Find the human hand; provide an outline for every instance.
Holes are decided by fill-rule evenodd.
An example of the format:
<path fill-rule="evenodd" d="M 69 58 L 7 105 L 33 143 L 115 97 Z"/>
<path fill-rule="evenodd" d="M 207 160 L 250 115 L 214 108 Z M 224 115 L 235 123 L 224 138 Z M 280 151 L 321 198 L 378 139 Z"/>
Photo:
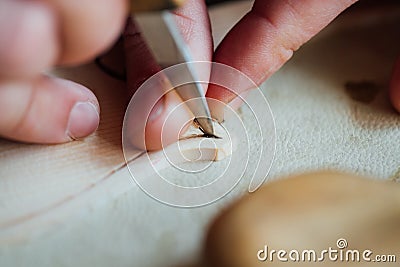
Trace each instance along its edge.
<path fill-rule="evenodd" d="M 138 103 L 140 107 L 135 109 L 141 111 L 145 114 L 130 114 L 128 133 L 133 144 L 140 148 L 148 150 L 157 150 L 177 140 L 184 125 L 193 120 L 193 115 L 186 108 L 180 108 L 176 109 L 172 120 L 168 120 L 168 127 L 163 127 L 172 110 L 178 107 L 183 101 L 173 90 L 165 94 L 164 93 L 167 88 L 154 88 L 154 90 L 147 91 L 147 97 L 142 97 Z M 211 29 L 205 1 L 191 0 L 186 0 L 184 6 L 178 9 L 174 12 L 174 16 L 182 34 L 191 51 L 191 56 L 194 61 L 202 61 L 211 62 L 213 53 L 213 42 L 211 34 Z M 152 53 L 146 44 L 137 26 L 133 20 L 129 20 L 124 35 L 124 40 L 128 89 L 130 96 L 151 76 L 160 71 L 160 67 L 154 58 Z M 211 73 L 211 67 L 207 69 L 201 69 L 205 73 Z M 161 96 L 164 96 L 157 103 L 152 99 L 157 99 Z M 150 114 L 146 114 L 149 109 L 151 110 Z"/>
<path fill-rule="evenodd" d="M 20 141 L 40 143 L 59 143 L 86 136 L 91 133 L 97 128 L 99 121 L 99 107 L 96 98 L 92 92 L 83 86 L 70 81 L 46 76 L 42 73 L 55 65 L 70 65 L 84 62 L 92 58 L 108 47 L 118 36 L 124 24 L 128 7 L 125 0 L 99 0 L 95 3 L 91 0 L 70 1 L 66 0 L 38 0 L 32 1 L 10 0 L 2 0 L 0 6 L 0 136 Z"/>
<path fill-rule="evenodd" d="M 0 42 L 0 105 L 0 136 L 27 142 L 58 143 L 88 135 L 96 129 L 99 121 L 99 109 L 97 100 L 91 91 L 84 87 L 72 82 L 44 76 L 42 72 L 56 64 L 75 64 L 92 58 L 102 51 L 116 39 L 123 24 L 127 9 L 127 4 L 125 0 L 111 1 L 102 0 L 95 5 L 89 0 L 80 1 L 78 7 L 74 2 L 62 0 L 34 1 L 28 2 L 7 0 L 0 3 L 0 18 L 3 22 L 0 28 L 0 33 L 3 37 Z M 266 79 L 290 58 L 293 52 L 325 26 L 341 12 L 356 1 L 319 1 L 315 0 L 301 1 L 256 1 L 254 7 L 229 33 L 214 54 L 209 19 L 203 1 L 188 0 L 186 4 L 176 12 L 178 24 L 191 48 L 194 60 L 205 61 L 212 60 L 230 65 L 242 71 L 259 84 Z M 145 80 L 159 69 L 133 24 L 129 25 L 125 34 L 129 88 L 134 91 Z M 162 123 L 169 110 L 179 103 L 179 97 L 171 95 L 155 108 L 153 120 L 147 124 L 146 143 L 149 149 L 161 149 L 160 139 Z M 397 64 L 392 80 L 391 95 L 394 106 L 400 110 L 400 64 Z M 207 96 L 228 103 L 235 95 L 219 87 L 209 86 Z M 182 114 L 176 121 L 177 125 L 176 129 L 180 129 L 180 124 L 190 118 L 191 114 Z M 175 141 L 177 136 L 173 129 L 168 129 L 169 143 Z M 220 113 L 217 109 L 212 109 L 213 116 L 218 117 Z"/>
<path fill-rule="evenodd" d="M 213 60 L 232 66 L 248 75 L 257 85 L 264 81 L 280 68 L 285 62 L 289 60 L 295 51 L 331 22 L 339 14 L 358 0 L 331 0 L 327 1 L 309 0 L 301 1 L 281 0 L 256 0 L 252 10 L 231 30 L 217 49 Z M 393 72 L 390 89 L 391 103 L 400 112 L 400 60 L 398 60 Z M 226 103 L 232 100 L 236 95 L 226 89 L 211 85 L 208 89 L 207 97 L 218 99 Z M 221 117 L 221 110 L 213 109 L 213 116 L 217 118 Z"/>
<path fill-rule="evenodd" d="M 83 137 L 95 131 L 99 122 L 99 104 L 93 93 L 82 85 L 69 81 L 44 75 L 45 71 L 56 65 L 72 65 L 82 63 L 93 58 L 108 48 L 119 35 L 124 25 L 128 9 L 128 1 L 124 0 L 111 1 L 101 0 L 94 3 L 90 0 L 75 1 L 61 0 L 47 0 L 25 1 L 4 0 L 0 2 L 0 73 L 0 136 L 15 140 L 36 143 L 60 143 Z M 195 60 L 211 60 L 213 49 L 209 21 L 204 2 L 194 0 L 177 12 L 178 21 L 187 35 L 187 40 L 196 52 Z M 135 36 L 129 36 L 129 29 L 136 31 L 132 26 L 128 28 L 127 46 L 129 83 L 135 88 L 159 69 L 152 57 L 142 38 Z M 149 131 L 149 149 L 156 149 L 162 147 L 159 143 L 161 114 L 153 123 Z M 166 99 L 166 107 L 176 106 L 180 101 L 178 97 L 169 95 Z M 183 114 L 181 119 L 186 119 L 191 115 Z M 182 120 L 177 119 L 177 125 Z M 169 143 L 176 139 L 170 139 Z"/>
<path fill-rule="evenodd" d="M 357 1 L 353 0 L 331 0 L 327 1 L 309 0 L 302 1 L 278 0 L 272 0 L 266 1 L 256 0 L 252 9 L 227 35 L 212 56 L 204 50 L 211 47 L 208 38 L 196 40 L 200 50 L 191 49 L 195 52 L 202 51 L 204 56 L 201 60 L 211 60 L 229 65 L 243 72 L 259 85 L 282 66 L 286 61 L 290 59 L 294 52 L 333 20 L 337 15 Z M 390 95 L 393 106 L 400 112 L 400 59 L 395 66 L 390 85 Z M 223 88 L 211 84 L 208 88 L 206 96 L 227 103 L 234 99 L 236 94 Z M 211 111 L 214 118 L 221 119 L 221 110 L 217 107 L 212 107 Z M 186 13 L 192 16 L 192 24 L 198 23 L 197 13 Z M 237 95 L 243 92 L 238 90 Z M 202 14 L 202 18 L 207 16 Z"/>

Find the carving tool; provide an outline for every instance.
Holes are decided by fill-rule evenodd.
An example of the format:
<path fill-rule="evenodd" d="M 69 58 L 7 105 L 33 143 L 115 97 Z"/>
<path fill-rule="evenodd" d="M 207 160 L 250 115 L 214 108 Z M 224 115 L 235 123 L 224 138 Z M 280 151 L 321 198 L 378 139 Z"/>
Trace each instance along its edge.
<path fill-rule="evenodd" d="M 194 82 L 184 86 L 181 88 L 175 88 L 176 91 L 191 111 L 195 117 L 195 122 L 203 133 L 208 137 L 215 137 L 213 125 L 209 108 L 206 100 L 204 91 L 197 77 L 193 64 L 184 64 L 184 71 L 183 75 L 187 75 L 188 79 Z M 173 13 L 167 10 L 162 11 L 162 16 L 164 23 L 168 30 L 167 31 L 174 43 L 177 49 L 178 57 L 183 60 L 183 63 L 189 63 L 193 61 L 190 50 L 181 33 L 175 20 Z M 168 9 L 177 7 L 183 4 L 186 0 L 154 0 L 150 1 L 136 0 L 131 0 L 131 12 L 152 11 L 163 9 Z"/>

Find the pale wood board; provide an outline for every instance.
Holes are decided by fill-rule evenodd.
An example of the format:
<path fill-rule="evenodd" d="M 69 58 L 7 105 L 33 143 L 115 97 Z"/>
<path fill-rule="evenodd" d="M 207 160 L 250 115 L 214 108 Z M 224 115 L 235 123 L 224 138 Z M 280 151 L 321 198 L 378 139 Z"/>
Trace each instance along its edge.
<path fill-rule="evenodd" d="M 124 84 L 104 75 L 92 63 L 78 68 L 57 70 L 59 75 L 80 82 L 94 90 L 100 101 L 102 112 L 102 119 L 99 130 L 93 135 L 81 141 L 55 146 L 29 145 L 0 140 L 0 266 L 180 266 L 199 257 L 202 239 L 208 223 L 215 213 L 247 189 L 248 181 L 241 182 L 236 190 L 223 199 L 209 206 L 193 209 L 178 209 L 161 204 L 144 194 L 131 180 L 124 164 L 121 146 L 121 128 L 125 99 Z M 277 151 L 270 179 L 295 172 L 330 168 L 387 179 L 398 173 L 400 166 L 400 117 L 389 105 L 387 94 L 388 81 L 395 58 L 399 53 L 400 35 L 400 10 L 393 8 L 389 10 L 362 11 L 368 14 L 347 14 L 335 22 L 300 50 L 289 63 L 262 86 L 274 112 L 277 130 Z M 249 7 L 249 3 L 245 2 L 218 8 L 211 12 L 217 42 L 227 30 Z M 372 80 L 380 88 L 371 103 L 362 103 L 352 99 L 343 87 L 346 81 Z M 166 174 L 172 170 L 164 169 Z"/>

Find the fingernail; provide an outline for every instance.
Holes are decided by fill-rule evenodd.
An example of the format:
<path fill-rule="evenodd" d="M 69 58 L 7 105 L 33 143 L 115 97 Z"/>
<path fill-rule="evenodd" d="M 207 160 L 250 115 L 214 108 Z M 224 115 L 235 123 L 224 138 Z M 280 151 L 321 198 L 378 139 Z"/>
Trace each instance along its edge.
<path fill-rule="evenodd" d="M 97 128 L 99 123 L 99 112 L 97 107 L 93 103 L 89 102 L 77 102 L 71 110 L 69 117 L 68 127 L 67 128 L 67 133 L 69 137 L 73 139 L 77 139 L 82 138 L 89 135 L 94 132 Z"/>
<path fill-rule="evenodd" d="M 393 71 L 391 80 L 390 85 L 390 96 L 392 104 L 397 111 L 400 112 L 400 58 L 398 59 Z"/>
<path fill-rule="evenodd" d="M 154 106 L 150 113 L 149 118 L 149 120 L 150 122 L 156 120 L 161 114 L 164 108 L 164 97 L 161 97 Z"/>

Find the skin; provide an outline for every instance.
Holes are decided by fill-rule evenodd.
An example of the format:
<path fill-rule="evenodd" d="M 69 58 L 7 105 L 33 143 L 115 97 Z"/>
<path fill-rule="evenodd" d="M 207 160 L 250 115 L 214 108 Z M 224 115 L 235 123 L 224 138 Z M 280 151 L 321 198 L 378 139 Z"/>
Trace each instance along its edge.
<path fill-rule="evenodd" d="M 400 247 L 397 237 L 400 233 L 397 226 L 400 221 L 400 211 L 398 207 L 400 202 L 399 187 L 391 182 L 368 179 L 334 172 L 319 172 L 306 174 L 280 179 L 267 183 L 254 193 L 246 195 L 223 210 L 210 225 L 204 247 L 204 257 L 207 263 L 205 266 L 220 267 L 305 266 L 326 266 L 330 267 L 357 266 L 367 266 L 362 257 L 363 250 L 367 248 L 377 254 L 381 251 L 399 251 Z M 360 262 L 355 262 L 342 260 L 330 261 L 329 254 L 321 256 L 323 250 L 338 249 L 335 242 L 340 238 L 345 238 L 349 245 L 344 252 L 348 249 L 360 249 Z M 326 259 L 314 263 L 306 260 L 293 261 L 294 256 L 288 255 L 292 249 L 300 252 L 311 249 L 315 251 L 319 258 Z M 271 254 L 272 250 L 278 251 L 282 249 L 286 251 L 286 261 L 279 260 L 277 253 Z M 256 253 L 266 248 L 268 245 L 268 259 L 264 253 L 258 255 L 266 261 L 260 261 Z M 371 266 L 385 266 L 380 263 L 375 265 L 371 261 Z"/>
<path fill-rule="evenodd" d="M 100 109 L 96 97 L 88 88 L 73 82 L 45 76 L 42 72 L 56 65 L 72 65 L 86 62 L 111 46 L 118 37 L 125 24 L 128 11 L 128 2 L 124 0 L 97 0 L 95 6 L 91 0 L 70 1 L 66 0 L 36 0 L 32 1 L 12 0 L 5 0 L 0 2 L 0 107 L 0 136 L 15 140 L 36 143 L 60 143 L 87 136 L 96 130 L 99 122 Z M 185 6 L 176 11 L 176 19 L 192 51 L 194 60 L 217 61 L 234 67 L 245 73 L 257 83 L 261 83 L 282 66 L 298 48 L 321 30 L 339 14 L 356 1 L 352 0 L 329 0 L 325 1 L 313 0 L 296 1 L 290 0 L 256 0 L 253 9 L 230 31 L 214 54 L 209 19 L 203 1 L 188 0 Z M 128 76 L 128 90 L 133 92 L 150 76 L 160 69 L 155 62 L 132 21 L 125 28 L 125 46 Z M 160 136 L 163 118 L 167 117 L 167 112 L 180 103 L 178 96 L 170 95 L 162 99 L 154 112 L 154 119 L 146 125 L 146 140 L 139 136 L 135 137 L 139 143 L 145 143 L 147 149 L 153 150 L 161 148 Z M 390 94 L 394 107 L 400 111 L 400 62 L 395 67 L 391 85 Z M 173 142 L 178 138 L 177 129 L 182 128 L 182 123 L 190 118 L 190 114 L 182 110 L 176 126 L 168 129 L 163 133 L 167 136 L 165 144 Z M 207 96 L 226 102 L 233 100 L 233 95 L 222 88 L 210 86 L 207 91 Z M 220 112 L 219 107 L 212 107 L 212 113 L 216 118 Z"/>

